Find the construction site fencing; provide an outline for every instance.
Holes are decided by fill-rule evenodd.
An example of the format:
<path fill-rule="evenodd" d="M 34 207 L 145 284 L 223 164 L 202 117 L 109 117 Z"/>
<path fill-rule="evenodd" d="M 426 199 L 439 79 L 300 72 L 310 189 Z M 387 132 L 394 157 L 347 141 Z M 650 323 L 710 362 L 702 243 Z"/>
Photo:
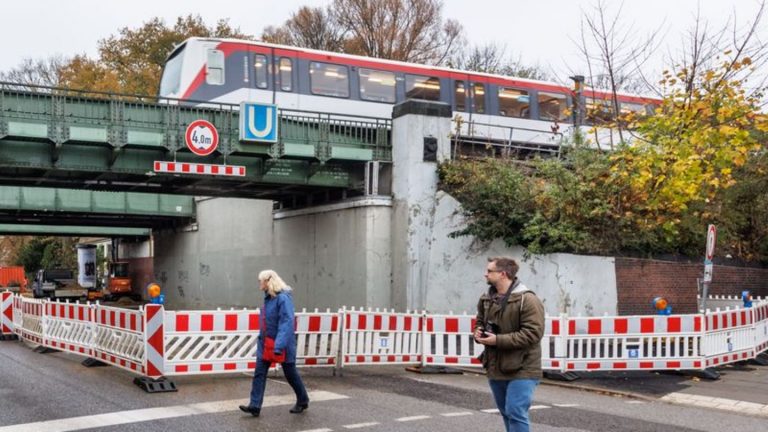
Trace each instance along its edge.
<path fill-rule="evenodd" d="M 200 311 L 166 311 L 162 305 L 148 304 L 136 310 L 116 308 L 93 303 L 66 303 L 27 298 L 5 291 L 0 298 L 0 330 L 3 336 L 13 335 L 40 346 L 92 358 L 148 378 L 201 374 L 249 372 L 255 368 L 257 344 L 262 324 L 259 309 Z M 737 306 L 685 315 L 612 316 L 592 317 L 546 316 L 542 343 L 542 366 L 545 371 L 700 370 L 754 358 L 768 349 L 768 299 L 759 299 L 749 309 Z M 478 367 L 484 346 L 474 341 L 475 316 L 467 314 L 439 314 L 345 307 L 336 311 L 300 311 L 295 314 L 298 365 L 304 367 L 328 367 L 337 370 L 346 366 L 397 364 Z"/>

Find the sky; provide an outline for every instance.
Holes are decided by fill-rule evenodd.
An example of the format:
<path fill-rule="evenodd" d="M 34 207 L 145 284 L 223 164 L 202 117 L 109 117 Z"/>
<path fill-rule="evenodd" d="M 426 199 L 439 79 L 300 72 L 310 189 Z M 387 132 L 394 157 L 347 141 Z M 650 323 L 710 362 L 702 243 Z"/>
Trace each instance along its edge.
<path fill-rule="evenodd" d="M 330 0 L 235 1 L 231 0 L 66 0 L 10 0 L 3 2 L 0 12 L 4 18 L 0 27 L 0 71 L 6 71 L 20 64 L 24 58 L 40 59 L 59 54 L 66 56 L 85 54 L 96 58 L 99 40 L 116 34 L 122 27 L 137 28 L 154 16 L 163 17 L 169 25 L 179 16 L 198 13 L 209 26 L 223 18 L 245 33 L 259 36 L 265 26 L 281 24 L 302 5 L 319 6 L 329 4 Z M 579 39 L 582 12 L 593 11 L 597 0 L 538 0 L 534 1 L 512 0 L 444 0 L 444 17 L 458 20 L 464 28 L 469 44 L 495 43 L 506 47 L 507 54 L 527 65 L 537 65 L 559 76 L 579 71 L 581 63 L 575 40 Z M 697 7 L 711 28 L 719 28 L 735 16 L 736 22 L 745 25 L 754 17 L 759 5 L 759 0 L 628 0 L 624 2 L 604 0 L 611 12 L 622 10 L 620 24 L 631 29 L 638 39 L 657 30 L 663 38 L 650 64 L 657 71 L 663 67 L 665 55 L 678 51 L 685 31 L 692 25 Z M 762 40 L 768 42 L 768 18 L 760 30 Z"/>

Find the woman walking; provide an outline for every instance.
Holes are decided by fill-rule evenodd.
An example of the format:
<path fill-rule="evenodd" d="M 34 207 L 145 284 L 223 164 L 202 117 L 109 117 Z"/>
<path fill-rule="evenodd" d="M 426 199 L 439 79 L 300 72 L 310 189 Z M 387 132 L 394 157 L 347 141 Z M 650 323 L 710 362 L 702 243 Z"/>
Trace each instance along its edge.
<path fill-rule="evenodd" d="M 274 270 L 264 270 L 259 275 L 260 288 L 264 293 L 264 303 L 261 313 L 261 329 L 259 334 L 256 366 L 253 379 L 249 405 L 239 405 L 240 409 L 258 418 L 262 406 L 266 383 L 267 373 L 274 357 L 280 362 L 286 379 L 295 392 L 297 399 L 296 404 L 290 409 L 290 413 L 296 414 L 301 413 L 308 408 L 309 398 L 296 367 L 296 343 L 294 329 L 294 308 L 290 289 Z"/>

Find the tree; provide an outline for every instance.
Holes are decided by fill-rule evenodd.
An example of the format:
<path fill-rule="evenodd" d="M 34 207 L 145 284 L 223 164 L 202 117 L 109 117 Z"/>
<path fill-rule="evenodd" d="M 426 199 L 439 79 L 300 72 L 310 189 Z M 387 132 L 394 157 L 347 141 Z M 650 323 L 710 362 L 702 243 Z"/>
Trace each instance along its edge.
<path fill-rule="evenodd" d="M 58 85 L 61 80 L 61 69 L 70 61 L 62 56 L 53 56 L 46 59 L 36 59 L 26 58 L 16 67 L 6 72 L 0 72 L 0 81 L 5 81 L 32 85 L 53 87 Z"/>
<path fill-rule="evenodd" d="M 296 12 L 280 27 L 267 26 L 262 33 L 262 40 L 272 43 L 330 51 L 339 52 L 344 50 L 345 31 L 333 17 L 333 11 L 331 7 L 325 8 L 312 8 L 304 6 Z"/>
<path fill-rule="evenodd" d="M 551 80 L 550 75 L 539 66 L 526 66 L 519 58 L 515 60 L 506 55 L 506 46 L 493 43 L 482 45 L 474 45 L 463 50 L 456 52 L 448 61 L 447 66 L 457 69 L 493 74 L 540 80 Z"/>
<path fill-rule="evenodd" d="M 39 269 L 62 268 L 69 268 L 74 269 L 77 265 L 77 259 L 75 251 L 75 246 L 79 238 L 35 237 L 20 248 L 15 261 L 17 265 L 22 265 L 28 273 L 35 272 Z"/>
<path fill-rule="evenodd" d="M 444 64 L 457 47 L 462 35 L 462 26 L 455 20 L 442 20 L 442 0 L 335 0 L 326 10 L 303 7 L 279 28 L 268 27 L 261 36 L 265 41 L 292 45 L 402 61 L 437 65 Z"/>

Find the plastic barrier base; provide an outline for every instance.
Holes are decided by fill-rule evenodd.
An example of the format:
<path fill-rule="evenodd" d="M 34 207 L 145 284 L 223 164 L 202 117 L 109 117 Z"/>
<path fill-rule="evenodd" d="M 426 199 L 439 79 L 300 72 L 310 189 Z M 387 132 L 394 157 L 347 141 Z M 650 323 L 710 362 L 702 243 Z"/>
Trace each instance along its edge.
<path fill-rule="evenodd" d="M 0 340 L 5 341 L 13 340 L 17 340 L 18 339 L 17 335 L 13 334 L 3 334 L 5 335 L 0 335 Z"/>
<path fill-rule="evenodd" d="M 545 378 L 558 381 L 564 381 L 569 382 L 574 381 L 580 379 L 579 375 L 575 373 L 571 372 L 544 371 L 543 374 Z"/>
<path fill-rule="evenodd" d="M 175 383 L 165 377 L 154 379 L 146 377 L 136 377 L 133 381 L 134 383 L 148 393 L 178 392 L 178 390 Z"/>
<path fill-rule="evenodd" d="M 86 367 L 90 368 L 91 367 L 98 367 L 107 366 L 109 365 L 97 359 L 89 357 L 82 361 L 81 364 Z"/>
<path fill-rule="evenodd" d="M 700 371 L 690 371 L 691 375 L 704 379 L 711 380 L 720 380 L 720 373 L 716 369 L 712 368 L 707 368 Z"/>
<path fill-rule="evenodd" d="M 33 352 L 44 354 L 59 352 L 61 351 L 54 349 L 40 345 L 33 349 Z"/>
<path fill-rule="evenodd" d="M 763 366 L 768 366 L 768 355 L 764 354 L 760 354 L 754 358 L 749 360 L 749 363 L 752 364 Z"/>

